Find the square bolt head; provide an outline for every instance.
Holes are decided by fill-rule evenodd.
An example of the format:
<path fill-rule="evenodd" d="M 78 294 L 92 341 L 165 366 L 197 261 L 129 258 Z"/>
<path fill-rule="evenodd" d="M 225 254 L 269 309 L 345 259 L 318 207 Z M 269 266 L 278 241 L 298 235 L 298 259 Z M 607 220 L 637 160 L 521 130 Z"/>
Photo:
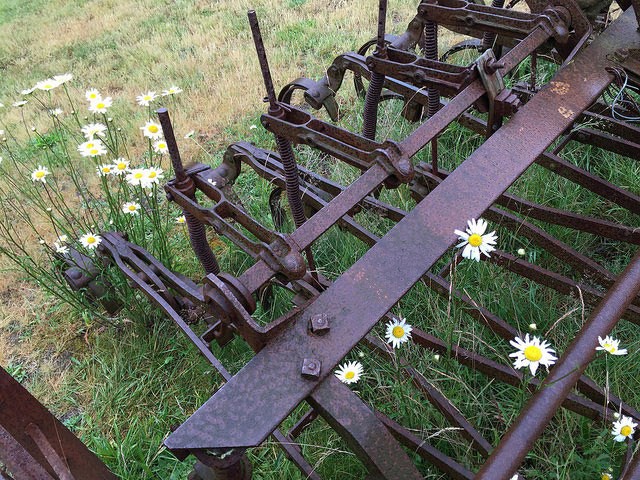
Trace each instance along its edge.
<path fill-rule="evenodd" d="M 317 335 L 323 335 L 329 332 L 330 328 L 329 316 L 326 314 L 315 314 L 310 319 L 310 328 L 311 332 Z"/>
<path fill-rule="evenodd" d="M 302 377 L 314 380 L 318 379 L 320 375 L 321 365 L 320 360 L 313 358 L 304 358 L 301 373 Z"/>

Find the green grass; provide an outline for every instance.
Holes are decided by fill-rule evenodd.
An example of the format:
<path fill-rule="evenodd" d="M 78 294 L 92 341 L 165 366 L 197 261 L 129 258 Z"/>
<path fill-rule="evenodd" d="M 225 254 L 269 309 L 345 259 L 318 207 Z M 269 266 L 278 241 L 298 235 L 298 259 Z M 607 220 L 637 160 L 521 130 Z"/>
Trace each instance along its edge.
<path fill-rule="evenodd" d="M 24 314 L 25 320 L 2 325 L 5 368 L 41 398 L 121 479 L 186 479 L 193 460 L 179 462 L 160 445 L 172 426 L 180 424 L 222 385 L 222 380 L 172 324 L 115 273 L 111 279 L 125 307 L 114 327 L 100 328 L 94 311 L 86 310 L 81 314 L 45 297 L 43 304 L 6 310 L 7 316 Z M 259 127 L 262 91 L 242 5 L 211 6 L 203 2 L 161 2 L 157 11 L 149 1 L 94 12 L 108 24 L 85 36 L 81 30 L 91 10 L 82 2 L 71 3 L 51 17 L 70 28 L 61 32 L 69 37 L 28 57 L 24 46 L 34 47 L 39 37 L 32 24 L 43 2 L 4 2 L 0 10 L 0 39 L 15 31 L 17 40 L 0 43 L 6 81 L 0 88 L 3 103 L 10 104 L 16 91 L 43 77 L 73 68 L 86 86 L 95 86 L 115 96 L 114 116 L 120 116 L 124 130 L 137 132 L 139 112 L 132 113 L 133 96 L 150 87 L 159 89 L 175 82 L 185 88 L 185 96 L 172 106 L 180 132 L 195 128 L 203 135 L 206 153 L 187 145 L 185 158 L 218 165 L 227 142 L 246 139 L 266 148 L 274 148 L 272 136 Z M 356 48 L 373 34 L 376 25 L 371 5 L 360 6 L 367 14 L 357 18 L 352 6 L 333 1 L 334 16 L 328 16 L 327 6 L 315 1 L 290 0 L 274 4 L 256 3 L 277 86 L 302 75 L 319 77 L 335 55 Z M 562 353 L 586 317 L 578 298 L 564 296 L 486 263 L 462 262 L 453 275 L 454 286 L 522 330 L 534 322 L 547 339 Z M 353 389 L 363 400 L 403 424 L 474 471 L 483 460 L 411 384 L 402 372 L 402 364 L 385 362 L 360 345 L 346 357 L 363 363 L 366 375 Z M 531 396 L 524 389 L 502 385 L 443 356 L 437 360 L 432 353 L 409 344 L 400 351 L 405 360 L 444 393 L 494 446 Z M 591 479 L 620 462 L 625 448 L 611 441 L 610 426 L 593 423 L 565 410 L 559 412 L 527 457 L 521 471 L 527 479 Z M 392 311 L 429 333 L 505 364 L 510 363 L 508 343 L 466 315 L 469 307 L 439 296 L 417 283 Z M 543 204 L 637 225 L 639 218 L 534 165 L 508 191 Z M 361 479 L 366 472 L 342 439 L 319 419 L 299 438 L 305 456 L 324 478 Z M 614 332 L 631 354 L 627 357 L 597 357 L 586 372 L 632 405 L 639 405 L 640 364 L 633 360 L 640 348 L 640 334 L 635 326 L 622 320 Z M 640 166 L 634 161 L 573 143 L 563 153 L 564 158 L 638 194 L 640 190 Z M 335 226 L 313 247 L 322 273 L 334 280 L 367 251 L 366 245 Z M 633 247 L 560 227 L 534 223 L 618 273 L 630 260 Z M 266 202 L 272 186 L 245 167 L 234 188 L 247 211 L 266 227 L 273 228 Z M 257 479 L 304 478 L 270 440 L 249 452 Z M 482 138 L 454 125 L 440 139 L 441 165 L 451 171 L 482 143 Z M 167 235 L 172 264 L 176 270 L 199 281 L 202 274 L 182 229 L 176 228 Z M 561 268 L 553 257 L 497 224 L 501 249 L 513 253 L 524 247 L 528 261 L 550 269 Z M 298 161 L 345 185 L 357 177 L 357 171 L 301 147 Z M 399 102 L 382 103 L 379 138 L 402 139 L 416 127 L 401 119 Z M 349 74 L 339 94 L 343 126 L 359 132 L 363 101 L 355 98 Z M 239 275 L 252 263 L 248 256 L 224 239 L 215 245 L 224 271 Z M 237 337 L 225 348 L 212 347 L 231 372 L 236 372 L 253 356 L 249 348 Z M 291 293 L 277 288 L 273 309 L 259 308 L 255 315 L 260 322 L 270 322 L 291 307 Z M 45 147 L 55 151 L 65 139 L 48 131 L 19 152 L 24 159 L 35 156 Z M 409 211 L 415 204 L 406 185 L 382 193 L 382 200 Z M 366 211 L 355 218 L 379 236 L 394 225 Z M 394 12 L 399 33 L 414 11 L 413 5 Z M 427 479 L 444 478 L 436 469 L 416 457 L 416 463 Z M 283 424 L 285 431 L 305 410 L 300 406 Z M 11 127 L 20 124 L 20 117 L 11 111 L 3 120 Z M 133 135 L 128 139 L 138 153 L 146 147 Z M 382 338 L 385 325 L 377 325 L 372 332 Z M 451 258 L 452 250 L 435 266 L 434 271 Z M 24 73 L 24 62 L 31 62 L 34 68 Z M 424 151 L 416 159 L 428 160 Z"/>

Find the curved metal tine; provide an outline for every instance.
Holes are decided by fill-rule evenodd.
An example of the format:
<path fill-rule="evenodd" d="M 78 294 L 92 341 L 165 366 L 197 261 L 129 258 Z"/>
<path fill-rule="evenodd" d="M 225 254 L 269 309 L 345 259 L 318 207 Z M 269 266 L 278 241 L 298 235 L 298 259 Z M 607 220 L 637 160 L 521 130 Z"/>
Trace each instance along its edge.
<path fill-rule="evenodd" d="M 328 83 L 328 79 L 325 77 L 318 81 L 303 77 L 295 80 L 286 85 L 281 90 L 278 95 L 278 101 L 282 103 L 290 104 L 295 90 L 302 90 L 304 93 L 304 98 L 307 104 L 316 110 L 320 110 L 323 106 L 333 122 L 339 121 L 339 108 L 334 96 L 336 92 L 330 89 Z"/>
<path fill-rule="evenodd" d="M 625 465 L 620 476 L 620 480 L 638 480 L 640 477 L 640 451 L 637 451 L 633 457 L 630 462 L 624 462 Z M 633 444 L 632 442 L 629 442 L 629 448 L 631 448 Z"/>

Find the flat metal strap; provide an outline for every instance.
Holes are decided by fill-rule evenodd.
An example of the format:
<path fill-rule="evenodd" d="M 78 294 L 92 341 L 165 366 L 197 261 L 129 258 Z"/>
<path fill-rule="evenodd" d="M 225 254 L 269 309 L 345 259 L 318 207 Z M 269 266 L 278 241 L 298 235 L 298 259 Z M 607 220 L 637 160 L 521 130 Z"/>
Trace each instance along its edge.
<path fill-rule="evenodd" d="M 334 367 L 451 246 L 456 240 L 455 229 L 463 228 L 469 218 L 478 218 L 601 93 L 612 80 L 604 68 L 612 64 L 606 58 L 606 53 L 639 44 L 633 12 L 627 12 L 571 62 L 503 127 L 491 137 L 368 252 L 301 313 L 297 321 L 269 344 L 164 442 L 169 449 L 190 449 L 258 446 L 322 380 L 332 373 Z M 329 314 L 332 330 L 322 338 L 308 335 L 308 319 L 315 314 Z M 303 359 L 311 357 L 323 362 L 318 380 L 305 379 L 300 374 Z"/>

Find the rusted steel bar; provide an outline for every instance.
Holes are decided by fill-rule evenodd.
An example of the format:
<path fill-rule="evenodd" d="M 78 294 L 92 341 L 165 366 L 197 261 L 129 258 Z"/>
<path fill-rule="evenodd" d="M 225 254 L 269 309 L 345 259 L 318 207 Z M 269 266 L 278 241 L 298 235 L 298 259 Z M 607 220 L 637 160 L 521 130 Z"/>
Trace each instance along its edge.
<path fill-rule="evenodd" d="M 4 432 L 2 438 L 8 443 L 14 445 L 21 455 L 17 465 L 9 458 L 6 462 L 6 466 L 16 465 L 18 469 L 12 473 L 16 475 L 26 473 L 33 475 L 42 474 L 42 470 L 32 466 L 20 464 L 20 459 L 27 462 L 31 457 L 45 472 L 44 476 L 23 477 L 27 480 L 36 480 L 51 478 L 62 480 L 93 480 L 97 478 L 108 480 L 116 480 L 116 476 L 111 473 L 104 463 L 81 442 L 78 438 L 59 421 L 23 387 L 4 370 L 0 368 L 0 424 Z M 4 462 L 5 456 L 15 450 L 0 450 L 0 459 Z"/>
<path fill-rule="evenodd" d="M 603 337 L 609 334 L 627 307 L 640 290 L 640 253 L 638 253 L 618 279 L 613 287 L 594 311 L 575 339 L 567 349 L 542 383 L 541 387 L 521 412 L 518 418 L 503 437 L 500 443 L 476 476 L 476 480 L 487 480 L 506 479 L 514 473 L 535 441 L 545 428 L 562 402 L 596 354 L 595 348 L 598 344 L 598 336 Z"/>
<path fill-rule="evenodd" d="M 626 467 L 623 471 L 621 477 L 620 475 L 620 480 L 637 480 L 640 476 L 640 452 L 636 452 L 632 460 Z"/>
<path fill-rule="evenodd" d="M 317 418 L 318 414 L 314 409 L 309 409 L 300 419 L 287 433 L 287 436 L 291 438 L 296 438 Z"/>
<path fill-rule="evenodd" d="M 6 476 L 8 480 L 13 480 L 13 478 L 27 480 L 55 480 L 34 458 L 21 444 L 17 443 L 13 437 L 0 425 L 0 463 L 5 467 L 0 469 L 0 479 L 2 475 Z M 10 472 L 12 477 L 8 476 Z"/>
<path fill-rule="evenodd" d="M 390 480 L 417 480 L 423 478 L 407 455 L 401 448 L 377 417 L 347 386 L 332 375 L 323 381 L 307 400 L 323 417 L 346 441 L 366 467 L 370 475 Z"/>

